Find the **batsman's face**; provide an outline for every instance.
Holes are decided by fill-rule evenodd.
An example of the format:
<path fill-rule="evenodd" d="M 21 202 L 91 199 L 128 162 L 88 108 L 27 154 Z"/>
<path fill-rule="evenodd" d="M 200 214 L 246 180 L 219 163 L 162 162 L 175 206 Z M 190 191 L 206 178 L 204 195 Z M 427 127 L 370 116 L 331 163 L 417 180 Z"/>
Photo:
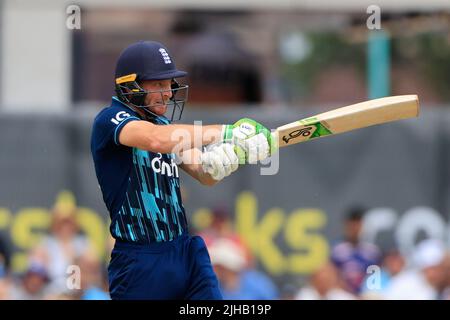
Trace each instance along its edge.
<path fill-rule="evenodd" d="M 167 110 L 167 104 L 172 96 L 172 92 L 171 87 L 172 79 L 165 80 L 147 80 L 142 82 L 141 87 L 146 91 L 151 92 L 147 94 L 145 101 L 145 105 L 149 106 L 148 109 L 154 113 L 158 115 L 164 115 Z"/>

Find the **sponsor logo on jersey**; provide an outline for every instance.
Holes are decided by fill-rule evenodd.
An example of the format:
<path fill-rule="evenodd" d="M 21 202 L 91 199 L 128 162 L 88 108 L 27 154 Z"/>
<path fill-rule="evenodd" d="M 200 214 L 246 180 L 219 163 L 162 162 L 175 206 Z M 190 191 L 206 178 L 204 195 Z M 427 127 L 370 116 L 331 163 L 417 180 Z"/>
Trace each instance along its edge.
<path fill-rule="evenodd" d="M 121 111 L 117 113 L 114 118 L 111 118 L 111 122 L 112 122 L 117 125 L 122 121 L 127 118 L 130 117 L 130 114 L 124 111 Z"/>
<path fill-rule="evenodd" d="M 152 159 L 151 164 L 151 166 L 154 172 L 159 173 L 162 175 L 168 175 L 166 176 L 171 177 L 175 176 L 177 179 L 179 176 L 178 167 L 176 163 L 173 158 L 169 159 L 171 160 L 170 164 L 162 159 L 162 154 L 158 153 L 156 157 Z"/>

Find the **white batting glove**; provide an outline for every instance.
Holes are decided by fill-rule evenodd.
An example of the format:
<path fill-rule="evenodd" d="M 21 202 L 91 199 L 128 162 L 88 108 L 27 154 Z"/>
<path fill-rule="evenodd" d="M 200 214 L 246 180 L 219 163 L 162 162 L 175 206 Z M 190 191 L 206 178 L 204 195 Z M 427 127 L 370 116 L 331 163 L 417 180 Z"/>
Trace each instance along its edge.
<path fill-rule="evenodd" d="M 204 172 L 210 174 L 213 179 L 219 181 L 228 176 L 233 172 L 237 170 L 239 163 L 239 159 L 234 150 L 234 145 L 227 143 L 219 143 L 221 144 L 208 145 L 205 149 L 201 156 L 201 161 L 202 167 Z"/>
<path fill-rule="evenodd" d="M 243 140 L 243 148 L 247 154 L 247 162 L 250 164 L 256 164 L 257 161 L 266 159 L 270 155 L 269 148 L 269 144 L 266 138 L 262 132 L 252 137 Z"/>

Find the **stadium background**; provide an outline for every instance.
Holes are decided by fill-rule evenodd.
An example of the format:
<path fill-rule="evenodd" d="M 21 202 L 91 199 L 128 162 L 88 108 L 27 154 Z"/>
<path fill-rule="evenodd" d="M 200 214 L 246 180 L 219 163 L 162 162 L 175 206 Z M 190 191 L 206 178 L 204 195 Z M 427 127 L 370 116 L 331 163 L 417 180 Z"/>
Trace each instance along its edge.
<path fill-rule="evenodd" d="M 218 217 L 226 220 L 253 257 L 251 266 L 269 276 L 279 290 L 278 297 L 285 297 L 307 283 L 308 277 L 328 261 L 331 248 L 342 236 L 345 217 L 352 208 L 363 208 L 366 213 L 361 238 L 376 244 L 383 253 L 397 247 L 408 262 L 420 240 L 430 237 L 440 239 L 448 245 L 450 240 L 450 174 L 448 165 L 450 140 L 450 5 L 445 1 L 414 1 L 378 2 L 381 12 L 381 30 L 369 30 L 367 25 L 369 1 L 341 1 L 331 4 L 321 1 L 248 1 L 244 4 L 239 1 L 129 1 L 126 5 L 119 1 L 7 1 L 0 1 L 0 122 L 2 151 L 0 155 L 0 232 L 12 284 L 31 269 L 30 257 L 49 230 L 55 210 L 72 212 L 75 207 L 81 232 L 92 242 L 103 273 L 111 243 L 108 232 L 108 217 L 97 185 L 89 148 L 91 122 L 96 113 L 107 104 L 112 94 L 114 64 L 119 53 L 127 44 L 140 39 L 153 39 L 166 44 L 180 69 L 189 71 L 190 98 L 183 116 L 183 122 L 230 123 L 244 116 L 254 118 L 271 128 L 330 109 L 385 95 L 418 94 L 421 102 L 421 118 L 362 130 L 285 149 L 280 154 L 278 173 L 274 175 L 262 175 L 260 167 L 246 166 L 214 188 L 204 187 L 182 174 L 184 200 L 192 232 L 210 235 Z M 71 22 L 75 11 L 66 11 L 71 4 L 80 7 L 80 29 L 69 29 L 65 23 Z"/>

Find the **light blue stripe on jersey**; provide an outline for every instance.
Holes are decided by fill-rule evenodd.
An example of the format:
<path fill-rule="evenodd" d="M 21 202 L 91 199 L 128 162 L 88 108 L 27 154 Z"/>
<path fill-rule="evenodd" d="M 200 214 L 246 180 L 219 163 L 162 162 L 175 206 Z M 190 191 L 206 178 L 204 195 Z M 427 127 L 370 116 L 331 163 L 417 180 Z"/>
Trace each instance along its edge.
<path fill-rule="evenodd" d="M 168 228 L 169 234 L 169 241 L 173 240 L 174 237 L 172 231 L 169 229 Z M 162 209 L 163 213 L 163 214 L 166 218 L 167 220 L 167 213 L 165 208 Z"/>
<path fill-rule="evenodd" d="M 142 200 L 145 204 L 149 205 L 150 215 L 146 209 L 146 215 L 151 221 L 156 238 L 157 241 L 166 241 L 163 231 L 159 229 L 157 222 L 159 217 L 160 221 L 164 222 L 165 226 L 170 224 L 166 215 L 161 213 L 160 209 L 157 204 L 155 199 L 155 195 L 150 192 L 148 187 L 145 173 L 143 167 L 149 167 L 150 165 L 149 155 L 148 152 L 138 149 L 133 149 L 137 162 L 138 170 L 141 180 L 142 191 L 140 192 Z M 159 189 L 154 192 L 158 195 Z M 157 180 L 156 183 L 157 186 Z"/>
<path fill-rule="evenodd" d="M 132 232 L 131 225 L 129 224 L 127 224 L 128 230 L 132 241 L 135 241 L 135 236 L 133 234 L 133 230 Z"/>
<path fill-rule="evenodd" d="M 149 167 L 149 159 L 148 152 L 139 149 L 133 148 L 133 152 L 135 157 L 137 161 L 138 171 L 141 178 L 141 185 L 144 192 L 149 192 L 149 189 L 147 185 L 146 176 L 143 167 Z"/>
<path fill-rule="evenodd" d="M 116 236 L 118 236 L 119 238 L 123 238 L 122 237 L 118 223 L 118 221 L 116 221 L 115 226 L 115 232 Z"/>
<path fill-rule="evenodd" d="M 130 211 L 131 215 L 131 216 L 135 216 L 134 209 L 133 207 L 129 206 Z"/>
<path fill-rule="evenodd" d="M 158 216 L 162 215 L 161 214 L 158 206 L 155 200 L 155 198 L 153 194 L 146 192 L 141 192 L 142 201 L 148 205 L 149 205 L 150 215 L 149 214 L 147 210 L 146 209 L 146 214 L 147 218 L 149 218 L 152 224 L 155 235 L 158 242 L 162 240 L 160 234 L 159 227 L 158 229 L 157 222 Z"/>
<path fill-rule="evenodd" d="M 145 235 L 145 230 L 142 223 L 142 210 L 139 208 L 135 208 L 131 206 L 129 199 L 128 192 L 126 196 L 127 200 L 127 203 L 131 213 L 131 216 L 135 217 L 136 215 L 137 219 L 141 233 L 141 235 Z"/>
<path fill-rule="evenodd" d="M 170 181 L 171 197 L 170 196 L 171 203 L 177 212 L 180 212 L 181 210 L 181 209 L 178 198 L 176 190 L 176 185 L 174 181 Z"/>
<path fill-rule="evenodd" d="M 158 182 L 156 174 L 156 172 L 153 172 L 154 177 L 155 191 L 155 196 L 160 199 L 161 198 L 159 189 Z"/>
<path fill-rule="evenodd" d="M 141 234 L 141 235 L 145 235 L 145 230 L 143 226 L 142 219 L 143 218 L 142 215 L 142 210 L 138 208 L 134 209 L 136 210 L 136 214 L 140 230 Z"/>

